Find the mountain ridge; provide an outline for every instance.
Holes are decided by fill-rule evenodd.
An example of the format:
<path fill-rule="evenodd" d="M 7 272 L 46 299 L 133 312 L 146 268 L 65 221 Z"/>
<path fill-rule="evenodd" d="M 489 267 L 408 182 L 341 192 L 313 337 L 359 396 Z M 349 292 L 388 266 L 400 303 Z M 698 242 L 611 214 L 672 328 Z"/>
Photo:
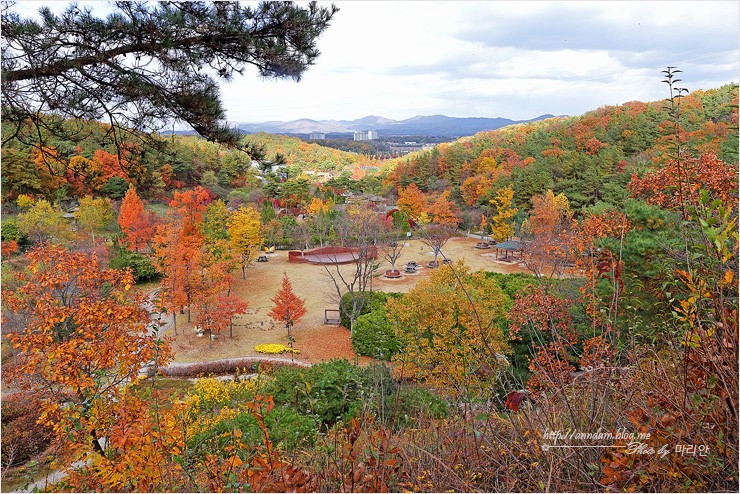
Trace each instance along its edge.
<path fill-rule="evenodd" d="M 460 137 L 484 131 L 493 130 L 510 125 L 537 121 L 556 117 L 550 114 L 544 114 L 531 119 L 521 120 L 514 120 L 502 117 L 452 117 L 439 114 L 435 115 L 419 115 L 403 120 L 395 120 L 376 115 L 369 115 L 353 120 L 318 120 L 305 118 L 289 121 L 276 121 L 249 123 L 245 122 L 229 122 L 244 133 L 255 133 L 262 132 L 278 134 L 309 134 L 314 132 L 329 133 L 352 133 L 356 131 L 375 130 L 382 136 L 422 135 L 433 136 Z"/>

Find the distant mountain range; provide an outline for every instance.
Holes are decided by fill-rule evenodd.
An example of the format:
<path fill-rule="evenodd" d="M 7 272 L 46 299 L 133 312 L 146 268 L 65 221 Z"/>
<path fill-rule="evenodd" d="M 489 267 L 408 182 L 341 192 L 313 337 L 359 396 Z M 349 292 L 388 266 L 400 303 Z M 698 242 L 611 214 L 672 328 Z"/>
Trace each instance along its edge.
<path fill-rule="evenodd" d="M 291 134 L 302 135 L 318 132 L 329 134 L 352 133 L 356 131 L 376 130 L 380 136 L 426 136 L 457 137 L 468 136 L 483 131 L 494 130 L 508 125 L 541 120 L 554 117 L 553 115 L 545 114 L 532 119 L 517 121 L 501 117 L 493 118 L 471 117 L 464 118 L 448 117 L 443 115 L 423 116 L 417 116 L 404 120 L 398 121 L 379 116 L 367 116 L 354 120 L 320 120 L 302 119 L 288 122 L 276 121 L 257 123 L 231 123 L 243 132 L 248 133 L 255 133 L 262 132 L 274 134 Z"/>

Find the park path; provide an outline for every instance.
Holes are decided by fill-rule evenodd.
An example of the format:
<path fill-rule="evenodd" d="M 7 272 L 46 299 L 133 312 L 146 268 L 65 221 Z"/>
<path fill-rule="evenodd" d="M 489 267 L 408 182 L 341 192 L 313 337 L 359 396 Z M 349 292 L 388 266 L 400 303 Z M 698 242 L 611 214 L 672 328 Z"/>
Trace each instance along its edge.
<path fill-rule="evenodd" d="M 172 314 L 160 312 L 160 309 L 155 302 L 161 289 L 159 288 L 155 288 L 148 293 L 147 297 L 142 306 L 148 313 L 151 321 L 149 327 L 153 334 L 158 338 L 165 334 L 171 328 L 174 326 L 174 317 Z"/>
<path fill-rule="evenodd" d="M 11 492 L 27 493 L 34 492 L 43 492 L 50 486 L 64 479 L 67 475 L 64 471 L 56 470 L 47 474 L 42 478 L 28 484 Z M 86 464 L 83 462 L 76 462 L 72 464 L 72 468 L 80 468 Z"/>

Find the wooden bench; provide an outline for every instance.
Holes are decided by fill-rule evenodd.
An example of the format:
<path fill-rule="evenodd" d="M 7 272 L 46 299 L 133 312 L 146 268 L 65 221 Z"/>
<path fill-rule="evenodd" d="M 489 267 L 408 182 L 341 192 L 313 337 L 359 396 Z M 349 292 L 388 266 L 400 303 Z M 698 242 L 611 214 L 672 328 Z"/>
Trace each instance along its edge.
<path fill-rule="evenodd" d="M 338 309 L 325 309 L 325 313 L 324 322 L 325 325 L 341 325 L 340 310 Z"/>

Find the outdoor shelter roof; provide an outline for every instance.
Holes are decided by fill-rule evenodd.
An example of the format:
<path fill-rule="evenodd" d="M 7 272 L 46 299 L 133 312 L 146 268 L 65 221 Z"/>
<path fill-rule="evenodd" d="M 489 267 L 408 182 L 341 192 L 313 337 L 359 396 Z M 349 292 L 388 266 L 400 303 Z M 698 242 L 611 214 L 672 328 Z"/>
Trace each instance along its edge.
<path fill-rule="evenodd" d="M 521 241 L 514 240 L 505 241 L 500 243 L 493 246 L 493 248 L 498 249 L 510 251 L 516 251 L 521 250 L 525 247 L 525 243 Z"/>

